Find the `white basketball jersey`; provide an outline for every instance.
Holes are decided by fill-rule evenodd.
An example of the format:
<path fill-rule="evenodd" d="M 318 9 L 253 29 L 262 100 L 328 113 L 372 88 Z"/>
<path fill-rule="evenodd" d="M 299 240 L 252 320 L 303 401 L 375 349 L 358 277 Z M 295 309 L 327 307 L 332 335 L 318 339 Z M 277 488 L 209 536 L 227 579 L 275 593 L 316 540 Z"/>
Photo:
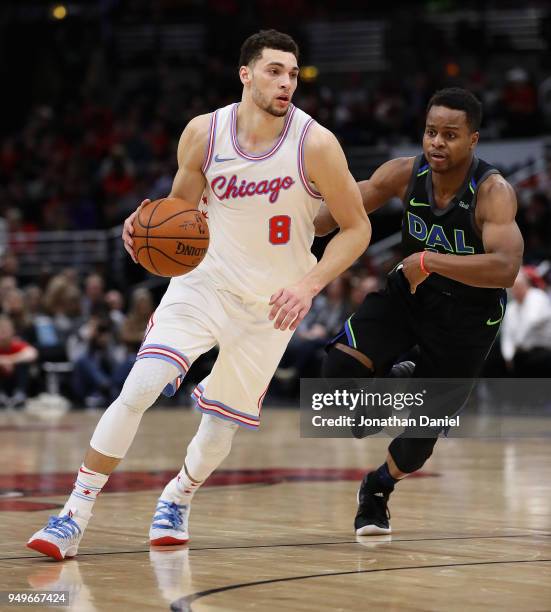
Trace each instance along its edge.
<path fill-rule="evenodd" d="M 315 265 L 316 260 L 310 250 L 315 235 L 313 221 L 320 207 L 321 196 L 305 176 L 303 146 L 306 134 L 313 121 L 312 117 L 290 104 L 281 135 L 270 151 L 259 155 L 252 155 L 242 150 L 238 144 L 236 125 L 238 104 L 233 104 L 213 112 L 208 147 L 203 168 L 207 183 L 203 202 L 206 206 L 210 235 L 210 243 L 207 254 L 199 269 L 210 276 L 217 286 L 248 299 L 264 301 L 277 290 L 295 283 Z"/>

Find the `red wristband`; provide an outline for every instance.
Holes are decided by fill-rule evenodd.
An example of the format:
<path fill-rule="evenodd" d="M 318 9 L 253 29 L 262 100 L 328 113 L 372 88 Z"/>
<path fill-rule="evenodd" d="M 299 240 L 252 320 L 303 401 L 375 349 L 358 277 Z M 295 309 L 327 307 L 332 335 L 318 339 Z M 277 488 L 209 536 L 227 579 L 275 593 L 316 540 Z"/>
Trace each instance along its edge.
<path fill-rule="evenodd" d="M 424 261 L 425 256 L 427 252 L 428 251 L 423 251 L 420 257 L 420 267 L 421 269 L 427 276 L 430 275 L 430 271 L 426 268 Z"/>

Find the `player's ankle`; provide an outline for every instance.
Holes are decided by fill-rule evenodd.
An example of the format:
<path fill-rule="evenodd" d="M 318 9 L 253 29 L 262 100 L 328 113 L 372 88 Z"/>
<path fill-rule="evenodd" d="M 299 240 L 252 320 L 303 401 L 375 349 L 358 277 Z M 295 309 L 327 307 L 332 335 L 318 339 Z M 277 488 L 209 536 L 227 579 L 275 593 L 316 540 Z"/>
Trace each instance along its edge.
<path fill-rule="evenodd" d="M 82 532 L 85 530 L 92 515 L 91 511 L 85 511 L 79 508 L 70 507 L 66 504 L 63 509 L 59 512 L 58 517 L 69 515 L 73 521 L 77 524 Z"/>
<path fill-rule="evenodd" d="M 390 473 L 387 463 L 385 462 L 373 473 L 373 477 L 369 483 L 370 484 L 370 488 L 374 488 L 383 492 L 392 492 L 395 486 L 399 481 L 399 479 L 394 478 Z"/>
<path fill-rule="evenodd" d="M 180 479 L 179 481 L 177 476 L 166 485 L 161 495 L 161 499 L 181 505 L 189 505 L 194 495 L 196 489 L 187 489 Z"/>

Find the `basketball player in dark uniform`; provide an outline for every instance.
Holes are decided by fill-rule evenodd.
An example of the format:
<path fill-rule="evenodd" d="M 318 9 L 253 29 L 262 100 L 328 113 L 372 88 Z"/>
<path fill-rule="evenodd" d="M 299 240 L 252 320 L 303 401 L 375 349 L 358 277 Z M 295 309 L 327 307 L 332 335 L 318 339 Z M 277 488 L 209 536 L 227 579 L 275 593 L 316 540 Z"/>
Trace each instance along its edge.
<path fill-rule="evenodd" d="M 504 288 L 512 286 L 522 261 L 523 241 L 515 220 L 517 205 L 514 190 L 493 166 L 475 156 L 481 118 L 481 104 L 470 92 L 456 87 L 438 91 L 428 103 L 422 155 L 412 158 L 396 158 L 380 166 L 369 180 L 360 182 L 364 206 L 369 214 L 396 196 L 403 200 L 402 244 L 404 259 L 388 276 L 386 286 L 381 292 L 368 294 L 360 308 L 346 323 L 341 333 L 328 348 L 322 374 L 328 378 L 362 378 L 388 375 L 395 361 L 415 345 L 419 351 L 413 376 L 420 378 L 473 378 L 477 376 L 496 337 L 505 309 L 506 297 Z M 391 441 L 385 463 L 363 478 L 358 495 L 359 506 L 355 521 L 356 535 L 390 534 L 387 505 L 389 496 L 398 481 L 423 466 L 432 453 L 439 431 L 430 432 L 424 437 L 411 437 L 406 431 Z M 327 210 L 322 210 L 316 221 L 316 233 L 321 236 L 336 227 Z M 442 416 L 452 416 L 461 408 L 462 403 L 444 408 Z"/>

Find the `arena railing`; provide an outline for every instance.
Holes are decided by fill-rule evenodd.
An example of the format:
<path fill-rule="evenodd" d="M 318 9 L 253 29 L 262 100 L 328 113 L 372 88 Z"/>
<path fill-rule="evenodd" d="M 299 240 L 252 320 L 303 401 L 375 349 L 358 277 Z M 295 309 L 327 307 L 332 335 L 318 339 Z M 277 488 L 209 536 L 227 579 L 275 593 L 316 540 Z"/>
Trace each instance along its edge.
<path fill-rule="evenodd" d="M 120 240 L 122 226 L 104 230 L 64 231 L 14 232 L 7 234 L 7 250 L 15 255 L 18 265 L 17 275 L 28 280 L 44 274 L 59 272 L 67 268 L 75 268 L 81 273 L 108 271 L 117 280 L 123 280 L 126 253 Z"/>

